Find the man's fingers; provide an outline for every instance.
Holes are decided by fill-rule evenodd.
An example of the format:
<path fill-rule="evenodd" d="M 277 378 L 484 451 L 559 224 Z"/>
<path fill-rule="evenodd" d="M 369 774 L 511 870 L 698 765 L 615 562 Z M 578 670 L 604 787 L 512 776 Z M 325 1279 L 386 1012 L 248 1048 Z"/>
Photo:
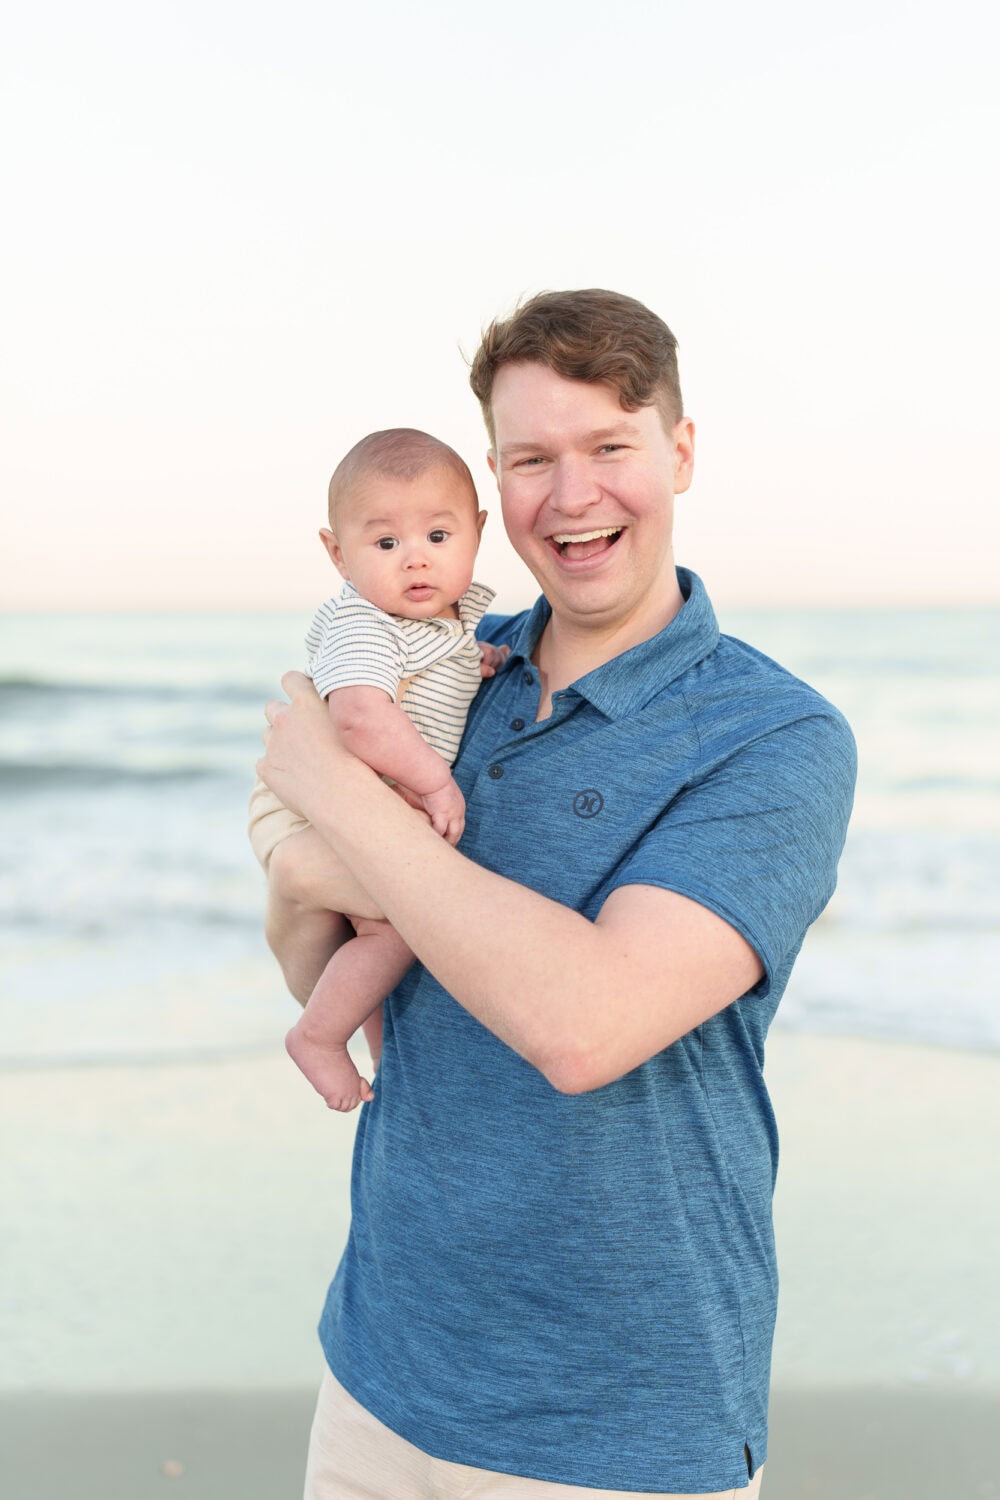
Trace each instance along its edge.
<path fill-rule="evenodd" d="M 292 701 L 304 695 L 311 695 L 318 698 L 312 680 L 300 671 L 292 670 L 283 675 L 281 679 L 281 687 Z M 273 726 L 281 713 L 289 708 L 290 703 L 281 699 L 271 699 L 265 705 L 265 717 L 269 726 Z"/>
<path fill-rule="evenodd" d="M 305 692 L 314 694 L 315 690 L 309 677 L 297 670 L 292 670 L 285 673 L 281 679 L 281 686 L 291 699 Z"/>

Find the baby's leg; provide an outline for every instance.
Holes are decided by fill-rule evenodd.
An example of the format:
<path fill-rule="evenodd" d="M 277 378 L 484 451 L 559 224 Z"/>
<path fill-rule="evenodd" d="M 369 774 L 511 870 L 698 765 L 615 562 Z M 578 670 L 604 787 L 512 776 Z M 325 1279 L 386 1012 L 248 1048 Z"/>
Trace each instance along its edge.
<path fill-rule="evenodd" d="M 335 951 L 311 995 L 302 1016 L 286 1037 L 286 1045 L 292 1058 L 331 1108 L 346 1111 L 373 1097 L 371 1086 L 361 1078 L 347 1051 L 347 1041 L 402 978 L 414 959 L 411 951 L 388 922 L 355 919 L 356 936 Z"/>
<path fill-rule="evenodd" d="M 267 940 L 281 967 L 290 992 L 304 1006 L 333 952 L 353 934 L 350 924 L 340 913 L 346 909 L 377 917 L 381 915 L 319 835 L 309 827 L 285 837 L 273 850 L 268 867 L 268 901 L 265 929 Z"/>
<path fill-rule="evenodd" d="M 382 1007 L 378 1006 L 361 1025 L 368 1047 L 371 1058 L 373 1069 L 377 1071 L 381 1056 L 383 1037 L 383 1018 Z"/>

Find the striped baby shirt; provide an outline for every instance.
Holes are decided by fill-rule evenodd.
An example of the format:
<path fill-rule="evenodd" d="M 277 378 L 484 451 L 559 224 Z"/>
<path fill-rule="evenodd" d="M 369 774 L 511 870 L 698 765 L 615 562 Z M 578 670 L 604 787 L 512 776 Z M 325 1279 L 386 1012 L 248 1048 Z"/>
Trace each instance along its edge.
<path fill-rule="evenodd" d="M 362 597 L 351 583 L 346 581 L 339 595 L 325 602 L 315 614 L 306 637 L 309 675 L 323 698 L 336 689 L 352 686 L 380 687 L 395 703 L 402 683 L 406 684 L 400 705 L 426 741 L 451 765 L 457 756 L 469 707 L 481 683 L 481 654 L 474 633 L 495 592 L 475 581 L 457 603 L 459 619 L 436 618 L 416 620 L 390 615 Z"/>

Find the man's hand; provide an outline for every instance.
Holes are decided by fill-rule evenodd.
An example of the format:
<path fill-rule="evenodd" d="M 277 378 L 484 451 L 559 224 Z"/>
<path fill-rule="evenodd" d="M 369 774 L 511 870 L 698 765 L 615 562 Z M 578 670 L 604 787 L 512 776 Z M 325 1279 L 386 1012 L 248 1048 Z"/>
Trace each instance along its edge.
<path fill-rule="evenodd" d="M 265 756 L 257 764 L 258 773 L 286 806 L 308 818 L 307 804 L 336 778 L 346 758 L 359 759 L 394 781 L 402 798 L 429 818 L 435 831 L 452 844 L 458 843 L 465 826 L 465 801 L 444 759 L 424 741 L 409 719 L 377 689 L 344 689 L 331 696 L 330 709 L 341 710 L 339 718 L 327 710 L 309 678 L 297 671 L 285 673 L 280 683 L 292 701 L 272 700 L 266 704 Z M 425 791 L 413 790 L 410 781 L 422 782 L 438 783 Z M 350 709 L 364 693 L 361 712 L 352 717 Z"/>
<path fill-rule="evenodd" d="M 496 673 L 507 659 L 510 653 L 510 647 L 506 645 L 498 647 L 488 643 L 478 642 L 482 658 L 481 665 L 481 675 L 484 680 L 491 677 Z"/>
<path fill-rule="evenodd" d="M 336 762 L 346 754 L 340 745 L 326 709 L 309 678 L 301 672 L 291 671 L 282 676 L 281 685 L 291 701 L 271 700 L 264 707 L 268 727 L 264 731 L 265 754 L 257 764 L 257 773 L 288 808 L 308 818 L 305 804 L 313 787 L 322 786 L 333 774 Z"/>

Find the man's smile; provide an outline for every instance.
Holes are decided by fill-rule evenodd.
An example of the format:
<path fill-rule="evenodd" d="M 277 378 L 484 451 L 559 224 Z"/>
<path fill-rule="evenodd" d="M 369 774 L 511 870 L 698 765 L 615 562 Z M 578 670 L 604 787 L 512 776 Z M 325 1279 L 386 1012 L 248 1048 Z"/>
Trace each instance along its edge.
<path fill-rule="evenodd" d="M 602 528 L 580 533 L 553 533 L 548 540 L 558 549 L 560 556 L 569 560 L 583 560 L 599 552 L 607 550 L 601 543 L 610 538 L 608 546 L 614 545 L 624 528 L 620 526 Z"/>

